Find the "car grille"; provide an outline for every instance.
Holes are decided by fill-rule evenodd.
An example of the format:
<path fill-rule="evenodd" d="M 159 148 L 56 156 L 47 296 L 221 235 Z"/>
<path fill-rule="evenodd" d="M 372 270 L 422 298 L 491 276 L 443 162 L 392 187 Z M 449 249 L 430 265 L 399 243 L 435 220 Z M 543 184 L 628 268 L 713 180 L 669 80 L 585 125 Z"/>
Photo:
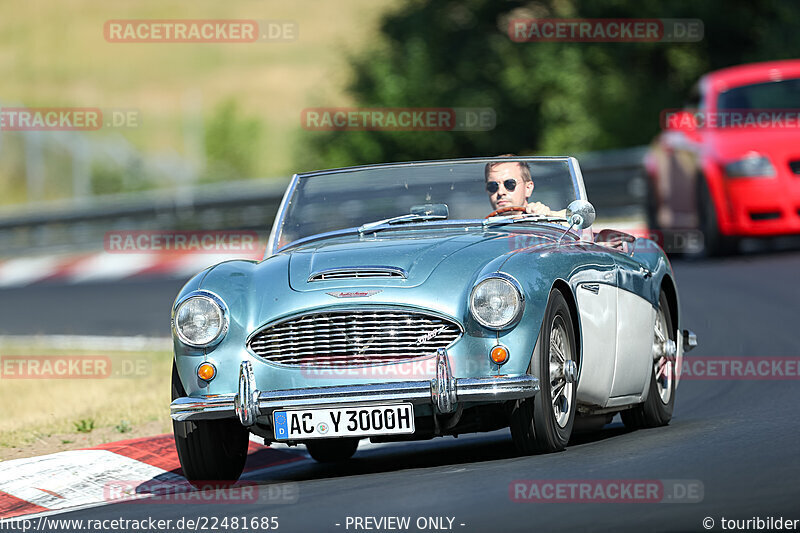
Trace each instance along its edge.
<path fill-rule="evenodd" d="M 406 274 L 403 269 L 391 267 L 365 267 L 363 268 L 349 268 L 331 269 L 313 273 L 308 280 L 310 282 L 343 279 L 383 278 L 393 278 L 406 279 Z"/>
<path fill-rule="evenodd" d="M 254 353 L 273 363 L 285 365 L 345 367 L 409 361 L 434 355 L 438 348 L 446 348 L 461 336 L 463 330 L 456 322 L 426 313 L 394 309 L 349 309 L 314 313 L 292 318 L 264 328 L 252 337 L 248 345 Z"/>

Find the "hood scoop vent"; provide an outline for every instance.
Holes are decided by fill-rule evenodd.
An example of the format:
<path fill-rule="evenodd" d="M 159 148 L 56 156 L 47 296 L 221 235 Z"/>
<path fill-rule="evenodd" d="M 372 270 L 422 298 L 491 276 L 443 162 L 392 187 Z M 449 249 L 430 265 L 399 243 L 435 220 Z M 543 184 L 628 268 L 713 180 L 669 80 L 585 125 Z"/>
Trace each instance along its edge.
<path fill-rule="evenodd" d="M 357 267 L 347 267 L 328 269 L 312 273 L 307 282 L 311 282 L 337 280 L 350 279 L 387 278 L 406 279 L 407 275 L 406 271 L 400 267 L 380 266 L 361 266 Z"/>

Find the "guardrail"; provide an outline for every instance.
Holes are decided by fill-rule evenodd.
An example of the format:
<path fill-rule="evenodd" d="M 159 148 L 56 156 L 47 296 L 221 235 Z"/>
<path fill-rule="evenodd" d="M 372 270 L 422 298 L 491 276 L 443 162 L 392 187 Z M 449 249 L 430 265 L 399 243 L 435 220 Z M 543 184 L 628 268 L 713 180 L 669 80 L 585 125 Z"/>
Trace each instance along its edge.
<path fill-rule="evenodd" d="M 150 230 L 165 229 L 188 230 L 253 230 L 266 232 L 272 224 L 288 180 L 281 178 L 209 185 L 167 193 L 157 191 L 109 197 L 99 197 L 84 203 L 45 203 L 26 207 L 26 211 L 0 211 L 0 254 L 7 256 L 95 249 L 102 246 L 105 233 L 112 230 Z M 643 201 L 646 190 L 642 169 L 642 159 L 647 147 L 636 147 L 627 149 L 586 153 L 579 156 L 588 196 L 602 218 L 621 218 L 641 215 Z"/>

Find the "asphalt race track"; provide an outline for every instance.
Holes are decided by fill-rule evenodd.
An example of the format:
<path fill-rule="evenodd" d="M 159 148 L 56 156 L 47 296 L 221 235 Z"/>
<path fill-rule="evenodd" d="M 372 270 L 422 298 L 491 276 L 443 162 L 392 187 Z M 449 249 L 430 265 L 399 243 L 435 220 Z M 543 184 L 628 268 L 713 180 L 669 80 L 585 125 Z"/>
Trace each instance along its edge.
<path fill-rule="evenodd" d="M 682 380 L 672 423 L 666 428 L 627 432 L 618 420 L 599 432 L 577 435 L 565 453 L 517 458 L 507 431 L 398 445 L 370 446 L 345 465 L 326 466 L 307 461 L 281 466 L 258 478 L 263 483 L 294 481 L 300 491 L 296 503 L 281 505 L 213 505 L 119 504 L 64 513 L 58 518 L 172 518 L 206 516 L 279 517 L 279 532 L 348 531 L 347 517 L 411 516 L 411 532 L 418 517 L 451 517 L 454 531 L 705 531 L 702 522 L 707 516 L 715 521 L 712 531 L 721 531 L 720 519 L 785 518 L 800 519 L 800 381 L 794 380 Z M 696 331 L 701 346 L 687 357 L 798 357 L 798 279 L 800 252 L 745 256 L 717 261 L 675 262 L 684 325 Z M 163 281 L 72 287 L 38 287 L 0 291 L 2 333 L 167 334 L 169 306 L 181 282 Z M 511 501 L 509 487 L 514 480 L 686 480 L 703 483 L 703 495 L 700 503 L 536 503 Z"/>
<path fill-rule="evenodd" d="M 24 287 L 0 289 L 0 335 L 138 335 L 164 337 L 170 336 L 170 310 L 175 297 L 186 280 L 164 279 L 135 279 L 127 281 L 69 284 L 41 283 Z"/>

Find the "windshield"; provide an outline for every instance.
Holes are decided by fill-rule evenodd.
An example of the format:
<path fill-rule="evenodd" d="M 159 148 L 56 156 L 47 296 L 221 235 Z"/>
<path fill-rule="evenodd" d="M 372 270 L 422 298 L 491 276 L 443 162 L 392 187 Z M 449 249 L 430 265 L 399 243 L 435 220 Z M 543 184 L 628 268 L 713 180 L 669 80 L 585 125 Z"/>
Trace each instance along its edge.
<path fill-rule="evenodd" d="M 570 158 L 496 158 L 475 160 L 443 161 L 363 167 L 298 175 L 291 186 L 271 239 L 272 249 L 277 250 L 293 242 L 318 234 L 359 227 L 390 218 L 438 209 L 447 213 L 447 220 L 481 220 L 496 209 L 525 203 L 525 193 L 532 190 L 526 201 L 531 205 L 528 211 L 563 218 L 568 204 L 578 198 L 586 198 L 581 181 L 570 167 L 578 164 Z M 430 224 L 441 223 L 442 218 L 408 217 L 399 223 Z M 506 191 L 506 184 L 516 190 Z M 487 187 L 489 181 L 497 183 Z"/>
<path fill-rule="evenodd" d="M 763 110 L 772 109 L 795 110 L 800 109 L 800 79 L 789 79 L 785 80 L 736 87 L 719 94 L 717 107 L 719 111 L 752 110 Z"/>

